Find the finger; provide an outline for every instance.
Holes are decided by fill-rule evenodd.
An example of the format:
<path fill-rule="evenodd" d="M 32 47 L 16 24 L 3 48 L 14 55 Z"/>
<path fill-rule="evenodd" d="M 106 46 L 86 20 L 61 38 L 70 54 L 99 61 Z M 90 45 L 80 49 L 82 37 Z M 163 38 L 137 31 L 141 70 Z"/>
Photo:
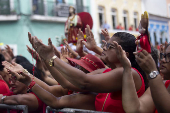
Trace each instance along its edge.
<path fill-rule="evenodd" d="M 61 54 L 64 54 L 64 47 L 62 47 L 61 50 Z"/>
<path fill-rule="evenodd" d="M 148 55 L 148 52 L 147 51 L 143 49 L 141 52 L 146 56 Z"/>
<path fill-rule="evenodd" d="M 106 41 L 104 40 L 101 41 L 104 43 L 106 43 Z"/>
<path fill-rule="evenodd" d="M 82 44 L 86 46 L 87 46 L 87 42 L 86 41 L 82 41 Z"/>
<path fill-rule="evenodd" d="M 138 52 L 137 56 L 138 54 L 138 57 L 143 58 L 146 56 L 143 54 L 143 51 L 139 52 Z"/>
<path fill-rule="evenodd" d="M 135 55 L 136 61 L 139 65 L 142 61 L 142 59 L 137 55 Z"/>
<path fill-rule="evenodd" d="M 106 34 L 109 34 L 107 29 L 105 29 Z"/>
<path fill-rule="evenodd" d="M 18 64 L 14 62 L 12 62 L 10 63 L 14 66 L 17 66 Z"/>
<path fill-rule="evenodd" d="M 50 37 L 48 40 L 48 45 L 53 46 L 51 39 Z"/>
<path fill-rule="evenodd" d="M 20 75 L 16 72 L 8 68 L 7 68 L 10 72 L 12 75 L 13 76 L 15 76 L 18 80 L 20 77 Z"/>
<path fill-rule="evenodd" d="M 65 39 L 64 42 L 67 46 L 68 44 L 68 43 Z"/>
<path fill-rule="evenodd" d="M 94 36 L 92 32 L 93 31 L 90 31 L 91 37 L 92 38 L 94 38 Z"/>
<path fill-rule="evenodd" d="M 88 33 L 91 38 L 92 34 L 91 36 L 91 30 L 89 25 L 87 25 Z"/>
<path fill-rule="evenodd" d="M 82 38 L 83 39 L 84 39 L 84 35 L 82 31 L 80 29 L 80 35 Z"/>

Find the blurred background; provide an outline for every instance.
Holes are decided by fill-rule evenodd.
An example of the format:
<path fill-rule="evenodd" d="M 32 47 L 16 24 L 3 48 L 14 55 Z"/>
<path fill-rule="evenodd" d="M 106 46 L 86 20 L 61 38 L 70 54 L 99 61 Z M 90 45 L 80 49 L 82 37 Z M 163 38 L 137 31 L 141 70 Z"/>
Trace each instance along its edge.
<path fill-rule="evenodd" d="M 26 49 L 26 45 L 30 45 L 28 39 L 28 31 L 33 35 L 35 35 L 39 38 L 46 44 L 49 37 L 51 38 L 54 45 L 59 47 L 65 37 L 64 33 L 65 23 L 68 18 L 69 6 L 74 6 L 77 13 L 82 12 L 89 12 L 93 19 L 93 27 L 92 31 L 93 31 L 96 42 L 99 44 L 104 37 L 101 34 L 101 29 L 107 28 L 111 37 L 115 32 L 128 32 L 136 36 L 139 36 L 138 30 L 138 26 L 142 13 L 146 10 L 149 14 L 149 29 L 151 42 L 153 46 L 157 47 L 166 41 L 169 42 L 170 32 L 170 0 L 0 0 L 0 47 L 3 48 L 7 43 L 13 50 L 15 55 L 22 55 L 26 57 L 30 60 L 30 55 Z"/>

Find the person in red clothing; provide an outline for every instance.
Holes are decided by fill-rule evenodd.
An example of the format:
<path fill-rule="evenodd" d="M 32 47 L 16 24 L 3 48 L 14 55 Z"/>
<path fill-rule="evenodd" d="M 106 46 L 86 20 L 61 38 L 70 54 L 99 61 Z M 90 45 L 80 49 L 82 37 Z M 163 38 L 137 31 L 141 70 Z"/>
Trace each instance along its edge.
<path fill-rule="evenodd" d="M 119 24 L 116 28 L 116 29 L 123 30 L 124 30 L 124 28 L 120 22 Z"/>
<path fill-rule="evenodd" d="M 10 84 L 10 78 L 11 76 L 8 72 L 6 68 L 4 68 L 4 66 L 2 64 L 3 61 L 5 61 L 5 59 L 3 55 L 1 53 L 0 56 L 0 74 L 3 79 L 3 81 L 5 81 L 8 86 L 9 89 L 10 85 L 9 82 Z"/>
<path fill-rule="evenodd" d="M 140 52 L 138 52 L 134 53 L 136 57 L 136 59 L 139 65 L 145 72 L 147 76 L 149 82 L 149 86 L 150 86 L 142 96 L 138 98 L 136 94 L 135 83 L 134 85 L 133 80 L 130 69 L 129 70 L 131 64 L 125 56 L 126 55 L 121 54 L 122 58 L 121 58 L 124 62 L 124 68 L 123 83 L 122 87 L 123 89 L 123 93 L 122 97 L 123 101 L 123 106 L 124 110 L 128 113 L 134 112 L 135 113 L 158 113 L 158 112 L 162 113 L 166 113 L 170 112 L 169 104 L 170 102 L 170 92 L 169 94 L 170 89 L 169 85 L 170 85 L 170 59 L 170 44 L 167 45 L 165 44 L 166 46 L 163 48 L 161 48 L 160 61 L 160 71 L 164 76 L 164 80 L 162 80 L 162 77 L 159 72 L 154 61 L 149 53 L 145 50 L 144 49 Z M 120 51 L 122 51 L 121 48 Z"/>
<path fill-rule="evenodd" d="M 0 104 L 4 104 L 21 105 L 27 105 L 28 107 L 29 113 L 43 113 L 43 102 L 33 93 L 32 92 L 28 93 L 27 94 L 28 88 L 25 84 L 24 84 L 18 81 L 13 77 L 12 78 L 10 83 L 11 89 L 11 91 L 14 93 L 10 95 L 6 94 L 0 94 Z M 20 65 L 23 65 L 27 70 L 30 66 L 31 68 L 32 69 L 31 65 L 27 63 L 24 63 Z M 19 112 L 17 110 L 12 110 L 11 113 L 15 113 Z M 9 67 L 12 68 L 12 67 L 13 66 Z M 21 112 L 23 111 L 19 111 L 20 112 Z"/>
<path fill-rule="evenodd" d="M 139 96 L 143 94 L 145 90 L 145 86 L 143 81 L 142 78 L 138 72 L 139 71 L 141 73 L 145 81 L 145 74 L 140 69 L 135 60 L 135 57 L 133 53 L 133 51 L 134 53 L 136 48 L 135 41 L 136 38 L 132 35 L 128 33 L 124 32 L 118 32 L 113 35 L 105 44 L 103 48 L 103 52 L 101 58 L 104 59 L 111 68 L 108 73 L 104 73 L 103 74 L 104 70 L 99 69 L 94 72 L 89 73 L 87 74 L 82 71 L 71 66 L 65 63 L 55 56 L 51 40 L 49 38 L 49 45 L 47 46 L 40 42 L 38 38 L 35 38 L 30 36 L 29 39 L 31 43 L 35 49 L 43 59 L 46 59 L 45 63 L 47 67 L 50 71 L 54 78 L 59 78 L 61 76 L 68 80 L 71 83 L 82 90 L 85 90 L 98 93 L 98 94 L 95 100 L 99 100 L 100 96 L 103 97 L 100 101 L 96 102 L 95 102 L 93 106 L 99 111 L 104 110 L 102 111 L 111 112 L 115 112 L 117 111 L 124 112 L 123 109 L 121 102 L 122 79 L 123 73 L 123 68 L 120 61 L 114 56 L 118 55 L 116 53 L 114 41 L 118 42 L 126 52 L 129 58 L 133 65 L 132 64 L 132 72 L 134 79 L 136 91 L 139 91 L 138 96 L 139 94 Z M 33 88 L 32 86 L 32 91 L 36 93 L 39 98 L 40 96 L 43 101 L 47 101 L 48 99 L 50 106 L 54 108 L 72 107 L 76 108 L 79 107 L 77 101 L 78 100 L 72 97 L 75 97 L 71 95 L 67 96 L 63 96 L 59 98 L 55 98 L 54 96 L 51 96 L 42 89 L 38 85 L 34 84 Z M 91 41 L 92 43 L 93 39 L 93 35 L 91 31 L 87 26 L 86 30 L 87 42 Z M 22 76 L 16 75 L 19 80 L 24 80 Z M 106 95 L 102 96 L 103 93 L 109 93 L 109 95 Z M 52 102 L 51 104 L 49 100 L 56 100 Z M 24 76 L 29 76 L 27 75 L 23 73 L 23 77 Z M 71 100 L 72 102 L 75 106 L 74 105 L 69 103 Z M 30 78 L 28 81 L 32 83 Z M 49 65 L 49 63 L 53 64 L 54 65 Z M 137 71 L 133 68 L 136 68 L 138 71 Z M 114 107 L 116 109 L 111 109 Z M 58 79 L 59 84 L 60 80 Z M 107 102 L 104 101 L 106 100 Z M 97 107 L 100 106 L 102 107 Z"/>
<path fill-rule="evenodd" d="M 131 31 L 133 31 L 134 27 L 133 29 L 133 25 L 131 25 L 128 30 Z"/>

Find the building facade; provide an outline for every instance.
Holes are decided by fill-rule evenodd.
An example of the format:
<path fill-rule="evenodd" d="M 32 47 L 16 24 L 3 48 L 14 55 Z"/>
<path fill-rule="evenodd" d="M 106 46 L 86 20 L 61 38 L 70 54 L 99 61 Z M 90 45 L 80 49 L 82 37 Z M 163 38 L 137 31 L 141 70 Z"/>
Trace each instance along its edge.
<path fill-rule="evenodd" d="M 15 56 L 16 54 L 25 56 L 31 60 L 31 58 L 28 52 L 27 51 L 26 45 L 30 45 L 28 38 L 28 32 L 30 32 L 33 36 L 35 35 L 43 41 L 46 45 L 49 37 L 51 38 L 54 45 L 58 46 L 62 38 L 60 37 L 65 37 L 64 35 L 64 31 L 65 23 L 67 19 L 68 15 L 68 7 L 71 5 L 77 8 L 77 12 L 85 11 L 87 12 L 91 12 L 90 5 L 90 1 L 92 0 L 0 0 L 0 46 L 2 47 L 6 44 L 10 45 L 14 51 Z"/>
<path fill-rule="evenodd" d="M 165 42 L 165 41 L 169 42 L 169 28 L 168 23 L 170 19 L 168 16 L 167 5 L 167 1 L 165 0 L 142 0 L 142 10 L 144 11 L 146 10 L 149 14 L 149 29 L 151 42 L 155 47 L 156 43 L 161 44 Z"/>
<path fill-rule="evenodd" d="M 139 27 L 138 26 L 140 19 L 142 11 L 141 2 L 141 0 L 94 0 L 93 3 L 94 4 L 92 8 L 93 8 L 92 11 L 93 14 L 92 15 L 94 20 L 94 27 L 93 31 L 96 37 L 96 39 L 98 43 L 101 41 L 100 37 L 102 23 L 103 25 L 105 22 L 110 25 L 110 29 L 109 30 L 110 36 L 117 32 L 128 32 L 134 34 L 136 37 L 139 33 L 135 30 Z M 120 23 L 124 29 L 125 30 L 117 30 L 116 28 Z M 129 31 L 129 28 L 132 24 L 133 26 L 133 30 L 131 31 Z"/>
<path fill-rule="evenodd" d="M 167 9 L 168 17 L 170 18 L 170 0 L 167 0 Z M 170 37 L 170 20 L 169 20 L 168 24 L 169 28 L 169 39 Z"/>

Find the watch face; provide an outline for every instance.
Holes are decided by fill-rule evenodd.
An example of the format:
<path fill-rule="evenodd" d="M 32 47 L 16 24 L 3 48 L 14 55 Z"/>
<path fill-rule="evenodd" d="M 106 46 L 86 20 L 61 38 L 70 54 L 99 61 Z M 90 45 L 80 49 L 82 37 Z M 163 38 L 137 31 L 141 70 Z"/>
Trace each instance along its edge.
<path fill-rule="evenodd" d="M 154 78 L 160 73 L 158 73 L 155 71 L 154 71 L 150 73 L 150 78 Z"/>

